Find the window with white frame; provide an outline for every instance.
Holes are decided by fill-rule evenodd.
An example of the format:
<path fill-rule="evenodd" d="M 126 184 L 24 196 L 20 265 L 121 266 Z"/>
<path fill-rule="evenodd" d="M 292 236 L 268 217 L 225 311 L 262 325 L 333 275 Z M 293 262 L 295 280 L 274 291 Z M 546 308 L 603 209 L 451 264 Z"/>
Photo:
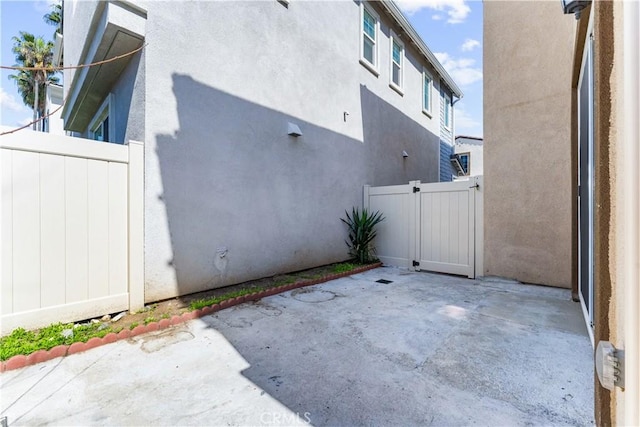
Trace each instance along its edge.
<path fill-rule="evenodd" d="M 451 97 L 452 96 L 445 92 L 444 97 L 444 124 L 447 129 L 451 129 L 452 117 L 451 118 L 452 112 L 452 101 Z"/>
<path fill-rule="evenodd" d="M 470 174 L 470 155 L 469 151 L 464 153 L 458 153 L 457 156 L 465 176 L 469 176 Z"/>
<path fill-rule="evenodd" d="M 390 86 L 400 93 L 402 94 L 404 65 L 404 45 L 392 30 L 391 32 L 390 43 L 391 58 L 390 65 Z"/>
<path fill-rule="evenodd" d="M 361 13 L 361 30 L 360 34 L 361 44 L 361 55 L 360 62 L 364 65 L 377 76 L 378 74 L 378 42 L 379 18 L 372 8 L 363 1 L 360 3 Z"/>
<path fill-rule="evenodd" d="M 113 115 L 111 110 L 112 102 L 112 96 L 110 93 L 103 103 L 90 123 L 88 130 L 88 134 L 89 138 L 97 141 L 110 142 L 113 140 L 113 123 L 112 119 Z"/>
<path fill-rule="evenodd" d="M 425 69 L 423 69 L 423 84 L 422 111 L 431 117 L 432 111 L 432 95 L 433 79 L 430 73 Z"/>

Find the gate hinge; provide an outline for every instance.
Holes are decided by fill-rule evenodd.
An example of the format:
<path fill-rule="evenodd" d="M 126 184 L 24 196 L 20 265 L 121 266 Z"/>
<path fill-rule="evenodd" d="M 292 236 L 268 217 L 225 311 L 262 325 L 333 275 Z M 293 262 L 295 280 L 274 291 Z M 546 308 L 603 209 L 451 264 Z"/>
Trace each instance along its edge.
<path fill-rule="evenodd" d="M 624 389 L 624 378 L 625 374 L 624 363 L 624 350 L 617 349 L 608 341 L 600 341 L 597 346 L 595 354 L 595 361 L 597 376 L 602 386 L 609 390 L 613 390 L 616 386 Z"/>
<path fill-rule="evenodd" d="M 415 260 L 412 261 L 412 266 L 414 267 L 418 267 L 420 264 L 420 262 Z"/>
<path fill-rule="evenodd" d="M 413 193 L 415 193 L 420 192 L 420 188 L 419 187 L 415 187 L 414 185 L 413 189 Z"/>

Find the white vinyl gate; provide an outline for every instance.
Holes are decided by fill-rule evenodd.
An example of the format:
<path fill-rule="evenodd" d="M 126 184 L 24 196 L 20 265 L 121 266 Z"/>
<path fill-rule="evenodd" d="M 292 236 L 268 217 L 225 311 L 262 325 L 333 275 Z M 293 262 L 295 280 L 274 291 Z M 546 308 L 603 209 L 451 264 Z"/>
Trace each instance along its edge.
<path fill-rule="evenodd" d="M 483 274 L 482 251 L 482 177 L 472 177 L 468 180 L 442 183 L 423 184 L 418 181 L 413 181 L 406 185 L 374 187 L 364 186 L 364 206 L 371 211 L 380 211 L 386 219 L 378 225 L 378 234 L 375 242 L 376 254 L 384 264 L 467 276 L 473 278 Z"/>

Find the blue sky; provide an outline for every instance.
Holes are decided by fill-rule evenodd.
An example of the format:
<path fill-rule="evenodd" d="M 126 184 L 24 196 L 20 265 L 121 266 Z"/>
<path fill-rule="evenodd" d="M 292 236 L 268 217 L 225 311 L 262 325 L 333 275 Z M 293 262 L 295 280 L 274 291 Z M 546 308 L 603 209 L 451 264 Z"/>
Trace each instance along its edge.
<path fill-rule="evenodd" d="M 25 1 L 14 1 L 0 0 L 0 61 L 2 65 L 15 65 L 15 57 L 11 50 L 13 44 L 11 39 L 22 31 L 26 31 L 42 37 L 46 40 L 51 40 L 56 27 L 44 23 L 43 17 L 50 9 L 51 0 Z M 10 126 L 21 125 L 32 121 L 32 110 L 24 105 L 13 81 L 9 80 L 8 76 L 14 72 L 7 70 L 1 70 L 0 81 L 0 124 Z"/>
<path fill-rule="evenodd" d="M 455 135 L 483 136 L 482 121 L 482 17 L 482 1 L 448 0 L 403 0 L 397 2 L 419 34 L 463 91 L 464 97 L 455 106 Z"/>
<path fill-rule="evenodd" d="M 455 105 L 456 134 L 461 135 L 482 136 L 482 2 L 463 0 L 402 0 L 398 3 L 414 27 L 461 88 L 465 97 Z M 0 53 L 2 65 L 12 65 L 16 62 L 11 50 L 12 45 L 11 38 L 22 30 L 51 39 L 55 28 L 43 22 L 43 15 L 48 12 L 52 0 L 27 1 L 23 0 L 13 1 L 1 0 L 0 5 Z M 8 79 L 10 71 L 2 70 L 0 81 L 0 125 L 14 126 L 31 121 L 32 114 L 30 109 L 23 104 L 13 82 Z"/>

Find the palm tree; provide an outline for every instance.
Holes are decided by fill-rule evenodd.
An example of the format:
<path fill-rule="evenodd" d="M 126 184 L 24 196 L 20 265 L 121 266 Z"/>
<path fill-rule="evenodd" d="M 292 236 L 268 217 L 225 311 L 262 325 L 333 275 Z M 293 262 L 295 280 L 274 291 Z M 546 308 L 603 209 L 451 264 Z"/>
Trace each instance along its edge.
<path fill-rule="evenodd" d="M 52 66 L 53 52 L 54 43 L 49 41 L 47 42 L 41 37 L 36 37 L 32 34 L 25 32 L 20 32 L 20 37 L 14 36 L 12 39 L 14 43 L 12 50 L 16 57 L 17 67 L 36 67 L 41 68 L 36 70 L 21 70 L 16 74 L 10 75 L 9 78 L 14 80 L 22 97 L 25 104 L 33 106 L 33 121 L 45 114 L 45 97 L 39 94 L 43 93 L 47 83 L 57 83 L 59 79 L 54 76 L 55 71 L 50 71 L 46 69 Z M 34 123 L 34 131 L 40 127 Z"/>
<path fill-rule="evenodd" d="M 55 38 L 56 33 L 63 34 L 63 6 L 61 1 L 56 4 L 51 5 L 51 12 L 45 14 L 43 18 L 46 23 L 52 25 L 56 27 L 53 38 Z"/>

